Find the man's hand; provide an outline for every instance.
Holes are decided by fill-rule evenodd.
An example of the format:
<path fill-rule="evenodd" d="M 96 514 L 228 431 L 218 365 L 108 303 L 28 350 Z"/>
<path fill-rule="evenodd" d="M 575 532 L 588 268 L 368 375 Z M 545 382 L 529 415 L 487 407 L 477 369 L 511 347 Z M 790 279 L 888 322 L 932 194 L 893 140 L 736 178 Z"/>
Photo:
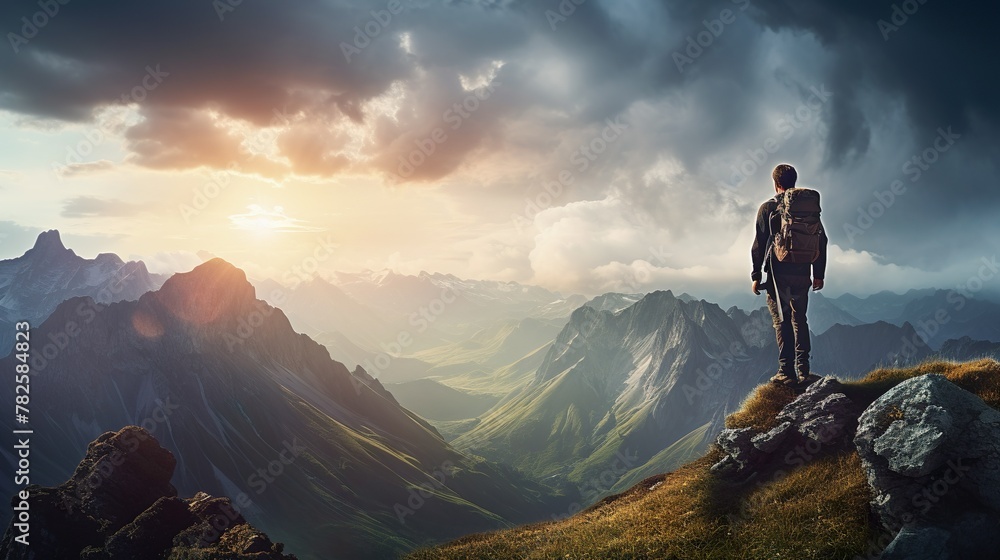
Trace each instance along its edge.
<path fill-rule="evenodd" d="M 824 279 L 814 279 L 813 282 L 813 291 L 818 291 L 823 289 L 824 285 Z"/>
<path fill-rule="evenodd" d="M 756 280 L 755 279 L 752 283 L 752 292 L 756 295 L 760 295 L 760 281 Z"/>

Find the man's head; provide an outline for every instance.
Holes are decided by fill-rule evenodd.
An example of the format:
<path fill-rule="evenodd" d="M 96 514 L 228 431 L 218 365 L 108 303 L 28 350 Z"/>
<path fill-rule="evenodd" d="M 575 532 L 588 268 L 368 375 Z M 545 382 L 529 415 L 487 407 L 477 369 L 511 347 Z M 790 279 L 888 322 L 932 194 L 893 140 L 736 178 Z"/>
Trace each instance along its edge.
<path fill-rule="evenodd" d="M 772 174 L 776 192 L 782 192 L 785 190 L 795 188 L 797 180 L 797 172 L 793 166 L 786 164 L 779 164 L 774 170 Z"/>

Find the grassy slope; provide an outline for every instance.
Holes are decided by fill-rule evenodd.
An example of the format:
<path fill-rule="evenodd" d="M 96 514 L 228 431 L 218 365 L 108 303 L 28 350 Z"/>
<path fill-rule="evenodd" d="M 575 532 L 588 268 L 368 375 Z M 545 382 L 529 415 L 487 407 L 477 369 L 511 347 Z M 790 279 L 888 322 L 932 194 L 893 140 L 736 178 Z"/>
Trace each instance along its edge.
<path fill-rule="evenodd" d="M 736 485 L 714 478 L 708 469 L 719 456 L 712 452 L 670 474 L 648 478 L 624 493 L 609 498 L 582 513 L 562 521 L 538 524 L 501 532 L 470 536 L 435 549 L 413 552 L 411 560 L 440 559 L 651 559 L 716 560 L 785 558 L 826 560 L 849 559 L 865 554 L 877 534 L 869 510 L 870 493 L 856 453 L 819 456 L 790 472 L 786 477 L 764 484 Z M 845 384 L 847 396 L 865 406 L 906 378 L 940 372 L 960 386 L 980 396 L 990 406 L 1000 409 L 1000 363 L 992 359 L 965 363 L 931 362 L 909 369 L 874 371 L 862 380 Z M 767 385 L 761 386 L 727 422 L 730 427 L 752 427 L 764 430 L 773 426 L 776 413 L 795 397 L 791 390 Z"/>
<path fill-rule="evenodd" d="M 617 493 L 625 491 L 646 478 L 658 473 L 672 472 L 683 465 L 703 455 L 709 443 L 705 440 L 709 437 L 710 422 L 693 431 L 657 454 L 644 464 L 633 469 L 624 475 L 612 488 L 612 492 Z"/>

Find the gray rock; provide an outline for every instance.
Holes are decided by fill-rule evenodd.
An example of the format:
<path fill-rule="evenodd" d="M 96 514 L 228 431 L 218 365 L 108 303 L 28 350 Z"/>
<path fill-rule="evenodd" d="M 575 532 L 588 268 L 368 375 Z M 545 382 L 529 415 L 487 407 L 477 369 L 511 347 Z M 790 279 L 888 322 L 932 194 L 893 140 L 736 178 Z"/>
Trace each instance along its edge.
<path fill-rule="evenodd" d="M 730 455 L 738 456 L 746 454 L 747 445 L 755 432 L 750 428 L 744 428 L 740 429 L 726 429 L 721 432 L 717 439 L 717 443 L 722 450 Z"/>
<path fill-rule="evenodd" d="M 768 432 L 764 434 L 755 435 L 752 439 L 753 445 L 760 451 L 764 453 L 772 453 L 778 449 L 788 436 L 796 431 L 795 426 L 790 422 L 786 421 Z"/>
<path fill-rule="evenodd" d="M 886 528 L 902 528 L 883 554 L 881 560 L 992 558 L 1000 547 L 1000 413 L 986 405 L 979 397 L 960 388 L 940 375 L 928 375 L 904 381 L 874 402 L 860 417 L 855 442 L 873 493 L 872 505 Z"/>
<path fill-rule="evenodd" d="M 828 376 L 813 383 L 800 395 L 781 410 L 777 417 L 778 421 L 788 421 L 798 424 L 817 415 L 818 411 L 818 405 L 828 397 L 835 394 L 842 393 L 842 386 L 836 378 Z"/>
<path fill-rule="evenodd" d="M 808 438 L 824 444 L 844 435 L 847 428 L 853 421 L 853 402 L 842 393 L 836 393 L 828 396 L 818 403 L 813 410 L 806 414 L 806 419 L 799 425 L 799 433 Z"/>
<path fill-rule="evenodd" d="M 710 471 L 715 474 L 727 476 L 731 476 L 740 472 L 740 464 L 735 461 L 732 457 L 724 456 L 722 459 L 711 467 Z"/>
<path fill-rule="evenodd" d="M 712 467 L 712 472 L 723 472 L 736 473 L 745 469 L 753 461 L 756 450 L 752 442 L 752 438 L 755 434 L 754 430 L 747 428 L 741 429 L 724 429 L 717 438 L 716 443 L 726 456 L 718 463 Z"/>
<path fill-rule="evenodd" d="M 940 375 L 927 375 L 904 381 L 877 400 L 861 415 L 855 441 L 874 494 L 873 507 L 887 526 L 906 524 L 945 508 L 940 504 L 968 500 L 961 511 L 978 506 L 1000 513 L 1000 413 L 986 405 L 980 398 L 958 387 Z"/>
<path fill-rule="evenodd" d="M 815 382 L 779 412 L 776 418 L 780 424 L 766 433 L 758 433 L 752 429 L 726 430 L 720 433 L 716 443 L 726 456 L 713 467 L 713 472 L 733 476 L 751 476 L 764 475 L 788 466 L 781 461 L 791 451 L 806 444 L 813 448 L 819 442 L 818 449 L 831 450 L 842 444 L 837 440 L 851 431 L 858 413 L 851 400 L 842 393 L 842 386 L 834 377 L 826 377 Z"/>

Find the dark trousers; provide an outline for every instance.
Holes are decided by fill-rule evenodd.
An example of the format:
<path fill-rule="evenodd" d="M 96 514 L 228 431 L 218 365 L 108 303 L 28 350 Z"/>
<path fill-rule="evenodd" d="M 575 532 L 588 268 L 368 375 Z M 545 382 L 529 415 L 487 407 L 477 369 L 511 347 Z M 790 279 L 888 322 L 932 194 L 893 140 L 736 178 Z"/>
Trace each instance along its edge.
<path fill-rule="evenodd" d="M 772 316 L 779 353 L 779 373 L 791 378 L 795 378 L 795 371 L 801 378 L 810 374 L 810 353 L 811 349 L 810 336 L 807 321 L 808 298 L 811 281 L 809 277 L 790 276 L 786 278 L 780 278 L 777 283 L 772 277 L 766 285 L 768 308 Z M 782 314 L 779 316 L 779 300 Z"/>

